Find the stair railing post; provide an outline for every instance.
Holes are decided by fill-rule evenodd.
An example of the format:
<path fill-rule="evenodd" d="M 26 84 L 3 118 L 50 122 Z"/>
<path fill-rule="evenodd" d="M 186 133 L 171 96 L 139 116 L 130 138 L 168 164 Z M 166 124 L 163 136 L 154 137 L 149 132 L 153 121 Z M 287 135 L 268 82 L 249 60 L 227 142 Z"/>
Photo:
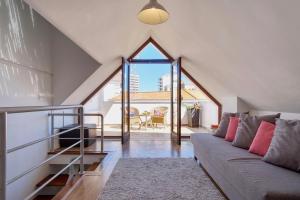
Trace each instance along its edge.
<path fill-rule="evenodd" d="M 84 170 L 84 110 L 82 106 L 79 110 L 80 112 L 79 111 L 80 119 L 80 141 L 81 139 L 80 148 L 80 156 L 81 154 L 80 163 L 80 174 L 83 174 Z"/>
<path fill-rule="evenodd" d="M 5 111 L 4 113 L 0 113 L 0 199 L 5 200 L 6 198 L 6 159 L 7 155 L 6 153 L 7 149 L 6 149 L 7 131 L 7 114 Z"/>
<path fill-rule="evenodd" d="M 105 152 L 104 151 L 104 122 L 103 115 L 99 116 L 101 117 L 101 153 Z"/>
<path fill-rule="evenodd" d="M 54 114 L 52 109 L 51 112 L 51 118 L 50 116 L 51 124 L 51 129 L 50 132 L 51 130 L 51 135 L 54 135 Z M 50 151 L 54 152 L 52 151 L 54 151 L 54 146 L 55 142 L 54 138 L 51 138 L 50 141 Z"/>

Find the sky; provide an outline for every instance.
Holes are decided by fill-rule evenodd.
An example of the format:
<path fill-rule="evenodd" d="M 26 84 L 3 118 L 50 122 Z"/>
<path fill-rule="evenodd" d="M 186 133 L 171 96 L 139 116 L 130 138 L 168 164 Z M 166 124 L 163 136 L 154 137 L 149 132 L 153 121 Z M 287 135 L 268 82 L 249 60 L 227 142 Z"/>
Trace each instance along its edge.
<path fill-rule="evenodd" d="M 152 65 L 154 64 L 139 64 L 135 65 L 132 65 L 130 66 L 133 71 L 140 76 L 140 91 L 157 91 L 159 87 L 159 78 L 163 75 L 170 73 L 170 65 L 166 64 L 158 65 L 159 64 Z"/>
<path fill-rule="evenodd" d="M 170 68 L 170 64 L 130 64 L 131 72 L 137 73 L 140 77 L 140 91 L 144 92 L 149 91 L 158 91 L 159 87 L 159 79 L 162 75 L 169 74 L 171 69 Z M 150 44 L 145 47 L 135 58 L 136 59 L 166 59 L 166 57 L 159 51 L 150 43 Z M 188 82 L 185 77 L 183 80 L 186 84 Z"/>

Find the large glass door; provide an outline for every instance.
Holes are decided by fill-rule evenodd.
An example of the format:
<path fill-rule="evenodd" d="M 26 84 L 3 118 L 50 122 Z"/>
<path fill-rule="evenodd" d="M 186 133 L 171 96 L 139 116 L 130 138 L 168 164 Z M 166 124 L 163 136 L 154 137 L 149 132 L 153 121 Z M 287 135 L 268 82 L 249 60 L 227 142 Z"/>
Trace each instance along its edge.
<path fill-rule="evenodd" d="M 130 65 L 126 58 L 122 58 L 122 144 L 126 143 L 130 138 L 130 108 L 130 95 L 129 97 L 130 91 Z"/>
<path fill-rule="evenodd" d="M 171 66 L 171 139 L 179 145 L 181 144 L 181 58 L 179 58 L 173 62 Z"/>

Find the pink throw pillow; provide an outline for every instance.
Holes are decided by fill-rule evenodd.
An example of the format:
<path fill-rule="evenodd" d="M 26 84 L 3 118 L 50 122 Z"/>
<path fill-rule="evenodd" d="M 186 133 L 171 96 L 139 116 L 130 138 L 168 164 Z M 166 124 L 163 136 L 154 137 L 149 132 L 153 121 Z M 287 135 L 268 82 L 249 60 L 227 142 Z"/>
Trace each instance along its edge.
<path fill-rule="evenodd" d="M 163 115 L 163 113 L 162 112 L 158 110 L 154 110 L 154 115 L 158 117 L 162 117 Z"/>
<path fill-rule="evenodd" d="M 234 140 L 238 125 L 239 121 L 239 118 L 237 117 L 230 117 L 230 119 L 227 131 L 225 138 L 226 141 L 232 142 Z"/>
<path fill-rule="evenodd" d="M 260 155 L 260 156 L 264 156 L 268 150 L 269 147 L 274 133 L 275 127 L 275 125 L 271 123 L 264 121 L 262 121 L 258 129 L 255 137 L 249 149 L 249 152 Z"/>

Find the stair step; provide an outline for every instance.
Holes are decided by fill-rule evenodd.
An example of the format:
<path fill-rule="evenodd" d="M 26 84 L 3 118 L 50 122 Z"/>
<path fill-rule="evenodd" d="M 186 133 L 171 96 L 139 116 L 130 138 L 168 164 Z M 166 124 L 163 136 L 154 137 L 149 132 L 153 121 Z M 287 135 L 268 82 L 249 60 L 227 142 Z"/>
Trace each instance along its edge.
<path fill-rule="evenodd" d="M 49 164 L 54 165 L 66 165 L 70 163 L 70 160 L 74 159 L 74 158 L 76 154 L 63 154 L 63 155 L 56 157 L 58 158 L 52 159 L 49 163 Z M 101 162 L 101 160 L 106 156 L 103 154 L 86 154 L 85 152 L 84 157 L 84 164 L 86 165 L 90 165 L 96 162 Z M 80 161 L 77 161 L 76 164 L 80 164 Z M 50 154 L 49 157 L 51 157 Z"/>
<path fill-rule="evenodd" d="M 50 182 L 47 186 L 58 186 L 62 187 L 65 186 L 69 177 L 69 175 L 67 174 L 62 174 L 60 175 Z M 38 187 L 40 187 L 42 185 L 54 176 L 54 174 L 51 174 L 49 175 L 38 183 L 38 184 L 35 185 Z"/>
<path fill-rule="evenodd" d="M 79 175 L 78 175 L 74 177 L 57 193 L 53 199 L 54 200 L 59 200 L 63 199 L 63 197 L 67 196 L 71 191 L 72 193 L 72 191 L 77 183 L 81 180 L 81 176 Z"/>
<path fill-rule="evenodd" d="M 54 197 L 54 195 L 40 195 L 36 197 L 35 196 L 34 200 L 52 200 Z"/>

